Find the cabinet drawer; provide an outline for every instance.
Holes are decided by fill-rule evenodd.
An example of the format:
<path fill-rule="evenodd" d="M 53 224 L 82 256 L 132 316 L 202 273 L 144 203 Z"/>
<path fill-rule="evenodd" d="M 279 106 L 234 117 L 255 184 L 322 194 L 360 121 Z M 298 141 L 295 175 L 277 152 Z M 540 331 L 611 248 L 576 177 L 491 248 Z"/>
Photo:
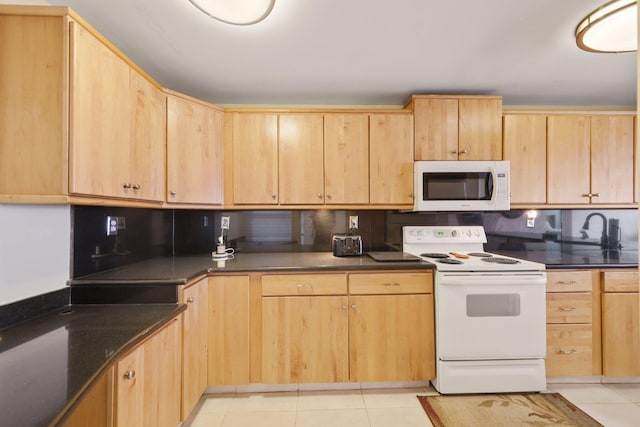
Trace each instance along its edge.
<path fill-rule="evenodd" d="M 335 295 L 347 293 L 347 283 L 346 274 L 293 274 L 289 275 L 266 275 L 262 276 L 262 296 L 268 296 L 307 295 Z"/>
<path fill-rule="evenodd" d="M 548 293 L 546 296 L 547 318 L 547 323 L 555 324 L 560 323 L 592 323 L 592 298 L 591 293 L 585 293 Z"/>
<path fill-rule="evenodd" d="M 592 271 L 555 271 L 553 272 L 547 271 L 547 283 L 546 292 L 579 292 L 581 291 L 588 292 L 592 291 Z"/>
<path fill-rule="evenodd" d="M 420 272 L 418 273 L 355 273 L 349 275 L 349 294 L 407 294 L 432 293 L 433 286 L 431 272 Z"/>
<path fill-rule="evenodd" d="M 588 376 L 593 375 L 592 329 L 590 324 L 582 325 L 547 325 L 547 339 L 546 372 L 546 376 Z"/>
<path fill-rule="evenodd" d="M 606 271 L 602 273 L 603 275 L 603 292 L 639 292 L 639 287 L 640 273 L 637 271 Z"/>

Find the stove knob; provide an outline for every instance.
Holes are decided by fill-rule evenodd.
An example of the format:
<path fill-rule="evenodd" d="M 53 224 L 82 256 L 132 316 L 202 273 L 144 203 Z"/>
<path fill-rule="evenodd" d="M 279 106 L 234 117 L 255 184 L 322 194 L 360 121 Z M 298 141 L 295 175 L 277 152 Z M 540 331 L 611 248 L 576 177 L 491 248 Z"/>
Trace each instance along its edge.
<path fill-rule="evenodd" d="M 451 232 L 451 236 L 454 237 L 455 237 L 459 234 L 458 233 L 456 230 L 452 230 Z"/>

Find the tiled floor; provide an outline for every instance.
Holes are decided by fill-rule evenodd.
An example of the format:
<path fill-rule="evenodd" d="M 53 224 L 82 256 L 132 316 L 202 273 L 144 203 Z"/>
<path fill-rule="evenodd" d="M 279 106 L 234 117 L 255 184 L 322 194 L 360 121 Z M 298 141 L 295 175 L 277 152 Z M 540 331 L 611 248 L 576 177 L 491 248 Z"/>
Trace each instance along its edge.
<path fill-rule="evenodd" d="M 437 394 L 431 387 L 423 388 L 371 390 L 304 391 L 242 394 L 219 394 L 206 396 L 189 427 L 325 427 L 393 427 L 432 426 L 416 397 L 417 394 Z M 558 392 L 607 427 L 640 427 L 640 384 L 548 384 L 549 392 Z"/>

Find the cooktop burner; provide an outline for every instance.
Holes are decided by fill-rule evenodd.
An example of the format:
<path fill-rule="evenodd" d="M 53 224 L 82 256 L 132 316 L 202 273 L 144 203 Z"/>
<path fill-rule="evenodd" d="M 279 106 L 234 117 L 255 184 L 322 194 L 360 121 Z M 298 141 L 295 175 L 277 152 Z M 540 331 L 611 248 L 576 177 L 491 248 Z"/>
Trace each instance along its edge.
<path fill-rule="evenodd" d="M 493 255 L 487 253 L 479 252 L 471 252 L 466 254 L 469 256 L 478 257 L 484 258 L 493 257 Z"/>
<path fill-rule="evenodd" d="M 496 257 L 484 257 L 486 258 L 481 258 L 482 261 L 487 262 L 501 264 L 517 264 L 521 262 L 515 259 Z"/>
<path fill-rule="evenodd" d="M 419 256 L 439 259 L 444 259 L 449 258 L 449 255 L 442 253 L 424 253 Z"/>
<path fill-rule="evenodd" d="M 437 262 L 445 264 L 462 264 L 463 262 L 459 260 L 452 258 L 445 258 L 441 259 L 438 259 Z"/>

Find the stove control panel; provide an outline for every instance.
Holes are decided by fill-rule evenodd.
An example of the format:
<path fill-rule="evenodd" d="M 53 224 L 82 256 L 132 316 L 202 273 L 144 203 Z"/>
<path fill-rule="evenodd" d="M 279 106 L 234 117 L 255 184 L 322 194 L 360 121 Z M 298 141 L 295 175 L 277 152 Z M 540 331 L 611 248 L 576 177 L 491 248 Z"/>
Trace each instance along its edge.
<path fill-rule="evenodd" d="M 416 243 L 487 243 L 486 235 L 482 226 L 403 226 L 403 242 L 411 244 Z"/>

